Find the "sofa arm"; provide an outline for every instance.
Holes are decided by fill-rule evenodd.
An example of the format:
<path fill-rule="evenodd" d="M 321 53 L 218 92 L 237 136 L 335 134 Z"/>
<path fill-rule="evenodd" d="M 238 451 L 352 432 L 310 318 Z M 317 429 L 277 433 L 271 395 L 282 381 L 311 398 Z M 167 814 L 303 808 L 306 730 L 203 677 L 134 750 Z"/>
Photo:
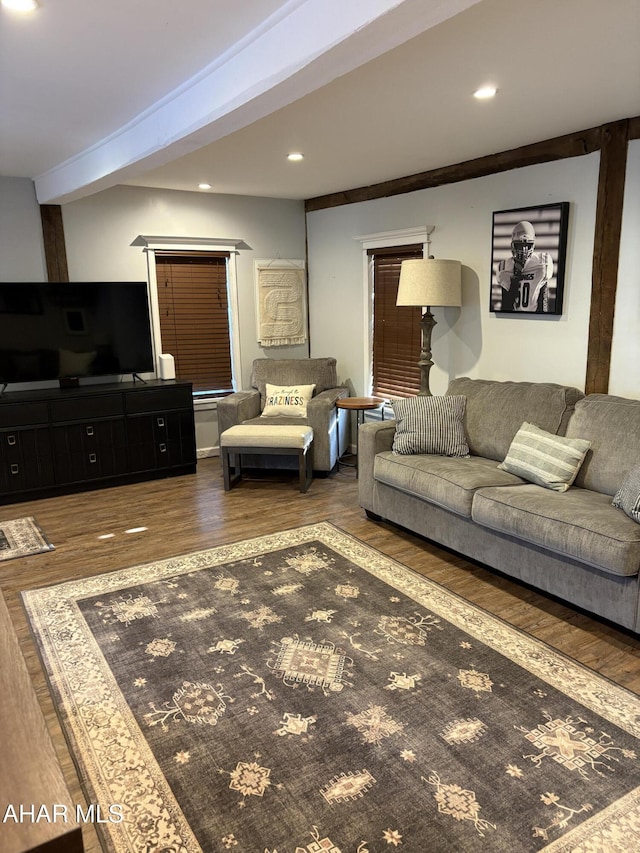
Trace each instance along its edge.
<path fill-rule="evenodd" d="M 218 428 L 220 434 L 232 426 L 240 424 L 246 420 L 260 416 L 260 393 L 256 390 L 252 389 L 233 393 L 219 400 L 217 404 Z"/>
<path fill-rule="evenodd" d="M 340 413 L 336 408 L 336 400 L 349 396 L 349 389 L 344 386 L 324 390 L 310 399 L 307 405 L 307 423 L 314 429 L 314 469 L 322 471 L 331 471 L 343 449 L 346 432 L 346 419 L 339 417 Z"/>
<path fill-rule="evenodd" d="M 349 389 L 346 387 L 335 387 L 337 388 L 326 389 L 313 397 L 308 401 L 307 408 L 308 417 L 310 412 L 317 408 L 321 408 L 327 410 L 331 409 L 335 404 L 337 400 L 349 396 Z"/>
<path fill-rule="evenodd" d="M 359 505 L 366 510 L 374 511 L 373 501 L 374 481 L 374 463 L 376 454 L 385 451 L 391 450 L 395 433 L 396 420 L 365 423 L 359 427 L 358 436 L 358 477 Z"/>

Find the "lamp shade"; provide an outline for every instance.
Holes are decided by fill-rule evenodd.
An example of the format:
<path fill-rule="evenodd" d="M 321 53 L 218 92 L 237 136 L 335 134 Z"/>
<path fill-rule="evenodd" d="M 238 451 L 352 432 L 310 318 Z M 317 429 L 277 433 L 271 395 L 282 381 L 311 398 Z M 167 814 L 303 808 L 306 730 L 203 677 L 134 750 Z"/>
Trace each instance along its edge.
<path fill-rule="evenodd" d="M 398 306 L 461 306 L 461 262 L 455 260 L 441 259 L 411 259 L 402 262 L 396 304 Z"/>

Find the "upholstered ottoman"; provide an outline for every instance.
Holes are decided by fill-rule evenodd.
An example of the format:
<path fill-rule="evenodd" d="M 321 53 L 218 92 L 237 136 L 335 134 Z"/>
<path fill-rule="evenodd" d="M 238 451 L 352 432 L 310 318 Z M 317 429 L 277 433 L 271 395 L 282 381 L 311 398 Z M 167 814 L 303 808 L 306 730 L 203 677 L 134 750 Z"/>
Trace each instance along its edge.
<path fill-rule="evenodd" d="M 312 481 L 313 473 L 313 429 L 306 424 L 296 425 L 241 425 L 231 426 L 220 435 L 220 443 L 225 491 L 229 491 L 242 478 L 242 454 L 287 455 L 298 455 L 300 491 L 305 493 Z"/>

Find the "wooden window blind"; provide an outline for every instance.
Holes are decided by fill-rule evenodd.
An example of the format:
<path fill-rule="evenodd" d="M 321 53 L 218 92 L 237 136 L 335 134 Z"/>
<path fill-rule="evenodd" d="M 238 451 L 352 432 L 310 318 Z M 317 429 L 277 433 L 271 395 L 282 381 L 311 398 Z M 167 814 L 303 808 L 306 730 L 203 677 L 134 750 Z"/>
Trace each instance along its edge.
<path fill-rule="evenodd" d="M 192 382 L 194 392 L 208 392 L 227 393 L 233 391 L 227 284 L 227 253 L 200 255 L 185 253 L 174 255 L 156 253 L 156 270 L 162 349 L 175 357 L 176 378 Z"/>
<path fill-rule="evenodd" d="M 418 361 L 420 357 L 421 339 L 420 323 L 422 312 L 421 307 L 396 307 L 396 301 L 402 260 L 423 258 L 423 245 L 417 245 L 368 250 L 368 254 L 373 257 L 373 394 L 388 398 L 412 396 L 420 391 L 420 372 Z"/>

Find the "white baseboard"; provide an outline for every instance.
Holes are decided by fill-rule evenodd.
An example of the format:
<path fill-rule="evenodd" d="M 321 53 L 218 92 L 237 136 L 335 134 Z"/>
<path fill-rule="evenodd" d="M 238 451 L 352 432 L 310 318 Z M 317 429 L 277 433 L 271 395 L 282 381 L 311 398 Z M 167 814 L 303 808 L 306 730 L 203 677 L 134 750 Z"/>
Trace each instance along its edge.
<path fill-rule="evenodd" d="M 197 448 L 197 458 L 204 458 L 218 456 L 220 455 L 220 451 L 219 447 L 206 447 L 202 448 Z"/>

